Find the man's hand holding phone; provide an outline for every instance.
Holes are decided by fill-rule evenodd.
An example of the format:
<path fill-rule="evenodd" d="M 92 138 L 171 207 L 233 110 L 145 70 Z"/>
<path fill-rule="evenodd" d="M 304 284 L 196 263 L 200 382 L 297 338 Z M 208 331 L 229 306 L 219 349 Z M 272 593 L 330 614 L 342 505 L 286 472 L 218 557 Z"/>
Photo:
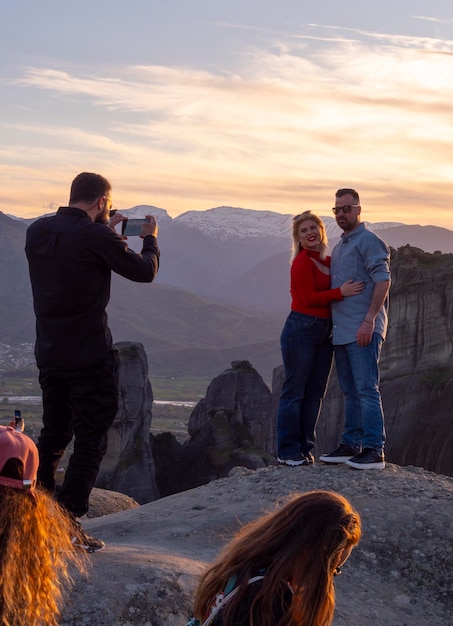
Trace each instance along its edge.
<path fill-rule="evenodd" d="M 156 220 L 154 216 L 148 215 L 145 220 L 144 224 L 142 226 L 142 231 L 139 237 L 143 238 L 148 235 L 153 235 L 151 236 L 157 237 L 158 233 L 158 226 Z"/>
<path fill-rule="evenodd" d="M 115 227 L 121 222 L 124 224 L 124 222 L 128 219 L 125 217 L 115 209 L 110 210 L 109 218 L 108 227 L 112 229 L 115 233 L 116 231 Z"/>

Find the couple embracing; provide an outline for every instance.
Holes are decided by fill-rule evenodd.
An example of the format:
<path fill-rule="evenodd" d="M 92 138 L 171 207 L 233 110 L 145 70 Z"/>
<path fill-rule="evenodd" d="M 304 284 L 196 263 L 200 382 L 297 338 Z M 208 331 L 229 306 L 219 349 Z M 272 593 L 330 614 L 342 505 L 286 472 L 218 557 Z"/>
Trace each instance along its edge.
<path fill-rule="evenodd" d="M 292 466 L 306 465 L 314 462 L 313 452 L 316 426 L 331 369 L 334 351 L 339 383 L 344 395 L 345 426 L 339 446 L 332 452 L 320 455 L 320 461 L 327 463 L 346 463 L 355 469 L 384 469 L 385 426 L 379 384 L 379 359 L 388 324 L 388 293 L 390 285 L 389 247 L 362 222 L 359 194 L 353 189 L 341 189 L 336 192 L 334 212 L 338 226 L 343 230 L 340 242 L 335 246 L 331 258 L 327 256 L 327 236 L 322 219 L 307 210 L 293 219 L 293 258 L 291 268 L 291 310 L 281 334 L 281 347 L 285 371 L 285 379 L 279 403 L 277 430 L 277 453 L 279 463 Z"/>

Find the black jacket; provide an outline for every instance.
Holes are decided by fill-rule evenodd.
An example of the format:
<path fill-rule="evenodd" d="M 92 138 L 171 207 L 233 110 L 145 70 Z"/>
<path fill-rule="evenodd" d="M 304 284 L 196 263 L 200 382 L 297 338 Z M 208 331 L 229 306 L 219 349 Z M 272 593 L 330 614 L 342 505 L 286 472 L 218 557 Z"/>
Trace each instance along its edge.
<path fill-rule="evenodd" d="M 35 353 L 38 367 L 53 369 L 78 369 L 90 366 L 102 360 L 112 348 L 112 339 L 105 310 L 110 298 L 111 270 L 135 282 L 152 282 L 158 270 L 160 254 L 156 238 L 152 236 L 145 236 L 141 254 L 133 253 L 122 238 L 105 225 L 93 222 L 83 210 L 71 207 L 60 207 L 55 216 L 42 218 L 31 224 L 27 231 L 26 248 L 33 294 L 36 319 L 36 338 Z"/>

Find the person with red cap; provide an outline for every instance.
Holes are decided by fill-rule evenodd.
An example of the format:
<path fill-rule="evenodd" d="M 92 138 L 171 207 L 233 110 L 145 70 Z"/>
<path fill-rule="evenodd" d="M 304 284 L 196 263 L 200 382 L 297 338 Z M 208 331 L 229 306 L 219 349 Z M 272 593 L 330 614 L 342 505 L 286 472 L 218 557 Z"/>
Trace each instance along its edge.
<path fill-rule="evenodd" d="M 75 567 L 75 571 L 86 572 L 85 554 L 74 547 L 72 541 L 72 523 L 67 513 L 45 490 L 36 487 L 39 459 L 37 447 L 30 438 L 12 426 L 0 426 L 0 623 L 15 626 L 37 626 L 43 624 L 47 626 L 57 626 L 65 595 L 73 582 L 68 568 Z"/>

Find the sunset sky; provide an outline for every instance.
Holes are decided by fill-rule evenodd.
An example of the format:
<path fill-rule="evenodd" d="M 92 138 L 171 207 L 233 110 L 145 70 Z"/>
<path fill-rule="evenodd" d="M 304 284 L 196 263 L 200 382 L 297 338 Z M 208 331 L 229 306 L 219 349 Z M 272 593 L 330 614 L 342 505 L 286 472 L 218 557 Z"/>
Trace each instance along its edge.
<path fill-rule="evenodd" d="M 203 210 L 223 205 L 291 213 L 310 208 L 322 215 L 330 214 L 336 188 L 353 186 L 360 192 L 364 218 L 370 221 L 396 221 L 453 227 L 453 6 L 450 0 L 383 0 L 379 2 L 324 0 L 128 0 L 37 0 L 2 1 L 0 11 L 0 211 L 22 217 L 38 216 L 67 203 L 70 180 L 81 171 L 99 171 L 113 182 L 113 202 L 121 209 L 144 203 L 166 209 L 172 217 L 189 210 Z"/>

